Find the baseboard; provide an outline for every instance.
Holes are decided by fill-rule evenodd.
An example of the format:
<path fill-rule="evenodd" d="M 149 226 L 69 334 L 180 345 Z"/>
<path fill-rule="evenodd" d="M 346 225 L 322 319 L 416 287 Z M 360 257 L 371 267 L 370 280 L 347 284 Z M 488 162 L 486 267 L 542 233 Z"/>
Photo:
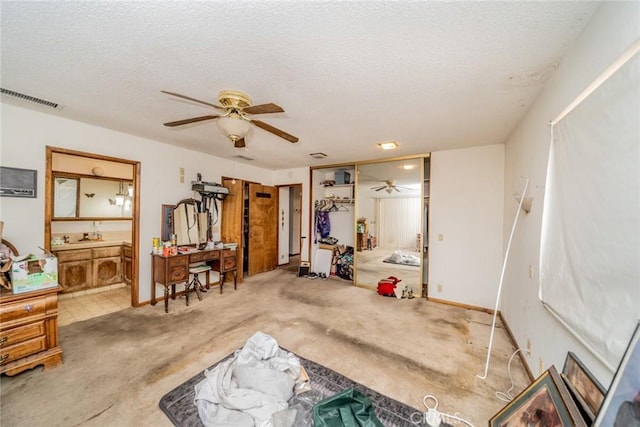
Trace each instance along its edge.
<path fill-rule="evenodd" d="M 498 315 L 513 345 L 517 349 L 521 349 L 516 340 L 508 324 L 499 310 Z M 518 354 L 518 355 L 522 363 L 531 383 L 535 379 L 526 359 L 523 354 L 522 349 Z"/>
<path fill-rule="evenodd" d="M 425 298 L 431 302 L 462 308 L 467 309 L 483 312 L 490 314 L 493 314 L 493 310 L 478 306 L 475 306 L 467 304 L 438 299 L 430 297 Z"/>

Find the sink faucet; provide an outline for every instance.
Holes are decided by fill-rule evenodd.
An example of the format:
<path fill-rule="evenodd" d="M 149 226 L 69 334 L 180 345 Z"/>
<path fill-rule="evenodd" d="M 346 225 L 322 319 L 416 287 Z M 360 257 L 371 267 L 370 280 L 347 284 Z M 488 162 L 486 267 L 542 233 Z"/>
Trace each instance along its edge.
<path fill-rule="evenodd" d="M 69 236 L 65 235 L 64 234 L 63 239 L 64 243 L 69 243 L 70 241 L 70 240 Z"/>

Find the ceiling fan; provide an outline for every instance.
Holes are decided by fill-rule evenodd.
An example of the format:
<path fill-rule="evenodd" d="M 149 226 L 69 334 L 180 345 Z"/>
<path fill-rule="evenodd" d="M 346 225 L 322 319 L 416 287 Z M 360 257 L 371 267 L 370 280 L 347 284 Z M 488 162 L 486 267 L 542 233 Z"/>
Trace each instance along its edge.
<path fill-rule="evenodd" d="M 253 105 L 250 97 L 241 91 L 227 90 L 221 91 L 218 95 L 218 102 L 222 105 L 217 105 L 176 93 L 162 90 L 161 92 L 170 95 L 198 103 L 221 111 L 221 114 L 213 114 L 163 123 L 168 127 L 174 127 L 207 120 L 217 119 L 217 124 L 224 134 L 232 140 L 235 148 L 244 148 L 246 144 L 244 139 L 249 130 L 251 124 L 263 129 L 292 143 L 297 143 L 299 139 L 290 134 L 259 120 L 250 119 L 249 115 L 285 112 L 280 106 L 272 103 Z"/>
<path fill-rule="evenodd" d="M 396 185 L 394 180 L 390 180 L 380 181 L 385 183 L 384 184 L 384 185 L 379 186 L 371 187 L 372 190 L 379 191 L 384 190 L 389 194 L 393 192 L 394 190 L 398 192 L 402 190 L 410 190 L 410 188 Z"/>

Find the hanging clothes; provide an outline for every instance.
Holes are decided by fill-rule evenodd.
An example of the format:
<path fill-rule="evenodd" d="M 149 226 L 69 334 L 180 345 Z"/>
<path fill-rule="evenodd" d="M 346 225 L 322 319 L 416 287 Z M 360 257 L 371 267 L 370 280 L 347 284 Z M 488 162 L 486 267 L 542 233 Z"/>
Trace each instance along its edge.
<path fill-rule="evenodd" d="M 330 226 L 329 211 L 316 210 L 316 241 L 317 243 L 318 235 L 322 238 L 328 237 L 330 234 Z"/>

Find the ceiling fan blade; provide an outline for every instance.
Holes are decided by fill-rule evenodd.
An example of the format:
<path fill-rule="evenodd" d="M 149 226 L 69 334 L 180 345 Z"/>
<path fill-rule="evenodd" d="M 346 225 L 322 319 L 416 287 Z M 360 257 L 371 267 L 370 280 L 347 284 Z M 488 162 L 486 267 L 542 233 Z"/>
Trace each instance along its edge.
<path fill-rule="evenodd" d="M 272 103 L 267 103 L 269 104 L 264 104 L 251 106 L 244 108 L 242 111 L 246 113 L 253 114 L 276 113 L 285 111 L 281 107 L 277 105 Z"/>
<path fill-rule="evenodd" d="M 400 192 L 399 188 L 395 186 L 392 187 L 395 191 Z"/>
<path fill-rule="evenodd" d="M 282 138 L 292 143 L 296 143 L 299 139 L 296 137 L 283 131 L 272 126 L 264 122 L 257 120 L 250 120 L 253 124 L 261 128 Z"/>
<path fill-rule="evenodd" d="M 162 93 L 168 94 L 177 97 L 192 101 L 198 103 L 212 107 L 218 109 L 224 110 L 224 108 L 218 105 L 213 104 L 193 98 L 183 95 L 176 93 L 161 90 Z"/>
<path fill-rule="evenodd" d="M 370 189 L 377 191 L 375 192 L 380 191 L 383 189 L 387 187 L 385 186 L 381 186 L 383 187 L 373 187 Z"/>
<path fill-rule="evenodd" d="M 164 123 L 165 126 L 172 127 L 178 126 L 186 124 L 192 123 L 214 119 L 220 117 L 219 115 L 205 115 L 207 116 L 203 116 L 186 119 L 175 121 Z"/>
<path fill-rule="evenodd" d="M 242 138 L 234 142 L 234 148 L 245 148 L 246 146 L 244 138 Z"/>

